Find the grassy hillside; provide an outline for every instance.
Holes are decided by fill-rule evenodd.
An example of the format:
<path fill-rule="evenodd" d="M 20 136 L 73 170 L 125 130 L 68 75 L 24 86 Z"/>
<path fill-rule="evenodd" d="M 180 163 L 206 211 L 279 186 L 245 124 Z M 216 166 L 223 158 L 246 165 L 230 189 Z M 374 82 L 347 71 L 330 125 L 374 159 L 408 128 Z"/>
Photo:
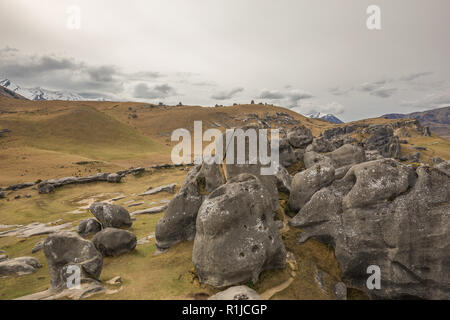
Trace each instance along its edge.
<path fill-rule="evenodd" d="M 173 130 L 180 128 L 193 129 L 194 120 L 203 120 L 204 129 L 213 128 L 225 129 L 242 125 L 244 118 L 251 114 L 274 116 L 276 112 L 286 112 L 309 128 L 317 135 L 332 124 L 321 120 L 311 119 L 281 107 L 258 105 L 243 105 L 231 107 L 208 108 L 196 106 L 171 107 L 167 106 L 154 106 L 142 103 L 50 101 L 31 101 L 0 97 L 0 128 L 6 128 L 12 131 L 0 139 L 0 167 L 7 169 L 0 172 L 0 186 L 43 179 L 75 175 L 85 175 L 95 173 L 99 171 L 108 172 L 135 166 L 147 166 L 153 164 L 170 162 L 171 145 L 170 136 Z M 91 162 L 95 160 L 95 165 L 78 165 L 77 162 Z"/>
<path fill-rule="evenodd" d="M 7 169 L 0 172 L 0 185 L 71 175 L 84 175 L 101 171 L 109 171 L 148 164 L 167 161 L 170 153 L 169 147 L 161 143 L 139 133 L 136 129 L 97 109 L 88 104 L 84 105 L 79 103 L 69 104 L 63 102 L 61 106 L 55 103 L 30 102 L 26 101 L 24 105 L 19 105 L 14 109 L 8 106 L 3 106 L 0 100 L 0 127 L 8 129 L 12 131 L 0 139 L 0 167 Z M 96 160 L 96 166 L 77 165 L 77 162 L 88 162 Z"/>

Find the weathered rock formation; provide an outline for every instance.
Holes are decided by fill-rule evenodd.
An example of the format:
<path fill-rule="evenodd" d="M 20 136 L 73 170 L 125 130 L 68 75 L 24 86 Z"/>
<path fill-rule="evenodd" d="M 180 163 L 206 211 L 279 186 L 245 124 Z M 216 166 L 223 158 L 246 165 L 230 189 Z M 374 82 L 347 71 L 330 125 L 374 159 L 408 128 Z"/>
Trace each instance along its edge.
<path fill-rule="evenodd" d="M 322 188 L 327 186 L 332 183 L 335 177 L 335 170 L 333 166 L 329 165 L 325 162 L 320 162 L 306 170 L 298 173 L 295 175 L 292 182 L 289 203 L 291 210 L 296 211 L 300 210 L 310 199 L 312 195 Z"/>
<path fill-rule="evenodd" d="M 161 250 L 167 249 L 176 243 L 185 240 L 193 240 L 195 235 L 195 223 L 198 210 L 203 200 L 203 197 L 200 192 L 200 187 L 206 178 L 201 172 L 201 166 L 197 166 L 190 171 L 180 190 L 170 202 L 164 216 L 158 222 L 156 228 L 156 245 Z"/>
<path fill-rule="evenodd" d="M 76 266 L 80 269 L 81 282 L 98 281 L 101 272 L 103 260 L 101 253 L 97 250 L 92 242 L 84 239 L 77 234 L 72 232 L 61 232 L 48 236 L 45 240 L 43 246 L 45 255 L 47 260 L 50 273 L 51 289 L 55 291 L 59 291 L 67 289 L 67 278 L 73 274 L 72 267 Z"/>
<path fill-rule="evenodd" d="M 206 199 L 200 208 L 197 219 L 193 253 L 193 262 L 198 275 L 201 282 L 217 287 L 223 287 L 243 283 L 250 280 L 256 283 L 261 272 L 268 269 L 283 268 L 286 260 L 286 252 L 277 227 L 274 222 L 270 196 L 257 177 L 247 174 L 242 174 L 232 179 L 222 186 L 213 191 Z"/>
<path fill-rule="evenodd" d="M 450 242 L 450 176 L 444 171 L 423 166 L 415 170 L 392 159 L 384 159 L 354 165 L 342 180 L 337 180 L 331 185 L 316 192 L 291 221 L 291 226 L 300 227 L 302 231 L 299 241 L 303 242 L 310 238 L 315 238 L 335 246 L 335 254 L 342 270 L 344 283 L 364 291 L 373 298 L 401 298 L 448 299 L 450 295 L 450 282 L 447 276 L 450 272 L 449 256 Z M 368 278 L 367 269 L 371 265 L 379 266 L 381 270 L 381 290 L 369 290 L 366 284 Z"/>

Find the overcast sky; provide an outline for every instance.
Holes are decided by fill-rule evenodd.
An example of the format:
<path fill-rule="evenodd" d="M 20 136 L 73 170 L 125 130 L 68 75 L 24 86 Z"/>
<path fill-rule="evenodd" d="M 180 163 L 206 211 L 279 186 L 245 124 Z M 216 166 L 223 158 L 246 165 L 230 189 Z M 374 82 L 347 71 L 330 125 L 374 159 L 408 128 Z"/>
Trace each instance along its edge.
<path fill-rule="evenodd" d="M 313 110 L 333 113 L 345 121 L 349 121 L 394 112 L 407 113 L 450 104 L 450 0 L 281 0 L 126 0 L 0 0 L 0 78 L 7 78 L 23 87 L 41 87 L 57 90 L 66 90 L 83 94 L 87 97 L 104 96 L 113 99 L 188 104 L 209 106 L 217 104 L 248 103 L 252 99 L 292 108 L 303 113 Z M 373 3 L 381 8 L 381 30 L 368 30 L 366 8 Z M 70 16 L 66 10 L 75 4 L 81 9 L 81 28 L 72 30 L 66 26 Z"/>

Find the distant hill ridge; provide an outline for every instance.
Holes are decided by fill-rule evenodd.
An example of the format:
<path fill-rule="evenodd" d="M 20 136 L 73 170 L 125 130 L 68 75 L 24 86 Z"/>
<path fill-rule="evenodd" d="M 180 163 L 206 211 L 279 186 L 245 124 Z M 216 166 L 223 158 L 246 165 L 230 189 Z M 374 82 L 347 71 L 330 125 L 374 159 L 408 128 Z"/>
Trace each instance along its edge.
<path fill-rule="evenodd" d="M 447 139 L 450 139 L 450 106 L 440 108 L 407 114 L 402 114 L 396 113 L 383 115 L 384 118 L 391 119 L 398 119 L 407 118 L 416 119 L 424 126 L 429 126 L 432 132 Z"/>

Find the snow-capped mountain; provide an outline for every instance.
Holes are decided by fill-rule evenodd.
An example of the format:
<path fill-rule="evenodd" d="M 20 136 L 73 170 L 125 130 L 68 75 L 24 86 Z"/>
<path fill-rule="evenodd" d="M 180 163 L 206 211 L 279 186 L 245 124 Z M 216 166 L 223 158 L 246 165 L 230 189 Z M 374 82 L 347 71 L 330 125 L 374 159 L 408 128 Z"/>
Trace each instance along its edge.
<path fill-rule="evenodd" d="M 304 115 L 310 118 L 320 119 L 336 124 L 340 124 L 344 122 L 332 114 L 327 114 L 320 112 L 311 112 L 311 113 Z"/>
<path fill-rule="evenodd" d="M 34 88 L 23 88 L 15 84 L 8 79 L 0 80 L 0 86 L 9 89 L 9 90 L 18 94 L 30 100 L 38 101 L 43 100 L 57 100 L 78 101 L 87 100 L 80 95 L 71 92 L 63 91 L 52 91 L 38 87 Z"/>

